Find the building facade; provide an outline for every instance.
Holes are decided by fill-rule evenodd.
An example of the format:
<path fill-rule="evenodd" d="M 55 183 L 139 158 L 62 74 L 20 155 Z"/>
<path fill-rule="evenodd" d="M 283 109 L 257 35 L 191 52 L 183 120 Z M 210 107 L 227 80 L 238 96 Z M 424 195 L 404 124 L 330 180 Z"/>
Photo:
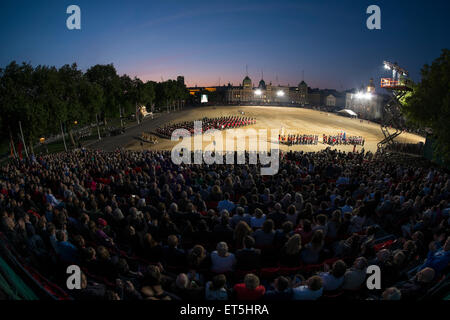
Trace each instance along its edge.
<path fill-rule="evenodd" d="M 273 85 L 271 82 L 267 84 L 263 78 L 255 85 L 247 75 L 239 86 L 234 86 L 229 83 L 225 85 L 213 87 L 198 87 L 188 88 L 192 96 L 194 96 L 196 101 L 200 101 L 200 96 L 205 93 L 208 97 L 209 104 L 232 104 L 237 105 L 241 104 L 258 105 L 289 105 L 304 106 L 321 107 L 325 106 L 330 109 L 334 109 L 340 107 L 344 108 L 346 104 L 346 94 L 332 89 L 313 89 L 309 88 L 306 82 L 302 80 L 296 87 L 279 85 Z"/>
<path fill-rule="evenodd" d="M 235 86 L 229 85 L 222 89 L 226 91 L 226 103 L 233 104 L 249 103 L 260 104 L 289 104 L 304 105 L 308 103 L 308 85 L 303 81 L 296 87 L 276 85 L 276 86 L 271 83 L 267 84 L 263 79 L 260 80 L 257 86 L 254 86 L 250 78 L 247 75 L 240 86 Z"/>

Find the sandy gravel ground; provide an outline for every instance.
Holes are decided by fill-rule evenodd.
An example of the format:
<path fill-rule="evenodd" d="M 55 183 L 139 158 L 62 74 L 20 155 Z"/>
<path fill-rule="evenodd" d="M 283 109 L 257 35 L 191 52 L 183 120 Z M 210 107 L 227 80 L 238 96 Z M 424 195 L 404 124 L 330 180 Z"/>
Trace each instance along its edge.
<path fill-rule="evenodd" d="M 365 122 L 361 123 L 359 119 L 352 119 L 324 112 L 300 108 L 256 106 L 225 106 L 221 107 L 206 107 L 187 110 L 179 112 L 175 118 L 172 116 L 169 122 L 189 121 L 198 120 L 204 117 L 212 118 L 221 116 L 240 115 L 241 110 L 246 114 L 242 115 L 257 118 L 257 124 L 237 129 L 237 134 L 240 142 L 246 141 L 245 150 L 255 150 L 257 144 L 251 143 L 255 138 L 259 138 L 260 143 L 265 139 L 258 133 L 259 129 L 267 129 L 266 145 L 270 148 L 270 141 L 276 141 L 271 139 L 271 134 L 277 139 L 279 131 L 285 134 L 319 134 L 319 145 L 300 145 L 290 146 L 280 145 L 281 150 L 293 150 L 316 151 L 323 149 L 329 146 L 322 143 L 322 134 L 335 135 L 342 131 L 346 132 L 347 136 L 363 136 L 365 140 L 364 150 L 376 151 L 378 142 L 384 137 L 378 124 Z M 180 142 L 158 138 L 158 144 L 143 143 L 143 147 L 137 139 L 132 139 L 125 147 L 131 150 L 170 150 Z M 221 151 L 220 140 L 222 140 L 223 150 L 236 150 L 237 146 L 236 141 L 230 134 L 230 130 L 219 131 L 221 135 L 216 137 L 216 148 Z M 425 138 L 409 133 L 403 133 L 395 141 L 411 143 L 425 142 Z M 203 140 L 212 139 L 202 143 L 204 149 L 208 146 L 213 149 L 212 136 L 204 135 Z M 344 151 L 352 151 L 354 146 L 336 146 L 332 148 Z M 193 150 L 198 149 L 199 143 L 194 145 L 193 141 L 184 140 L 184 143 L 191 144 Z M 150 126 L 144 130 L 148 132 L 155 129 Z M 361 150 L 362 146 L 357 146 L 357 150 Z"/>

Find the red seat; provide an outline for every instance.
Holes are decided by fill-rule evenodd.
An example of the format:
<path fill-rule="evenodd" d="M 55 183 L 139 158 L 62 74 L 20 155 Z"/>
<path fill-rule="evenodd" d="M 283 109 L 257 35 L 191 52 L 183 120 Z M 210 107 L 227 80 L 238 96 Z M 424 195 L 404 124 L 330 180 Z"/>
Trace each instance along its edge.
<path fill-rule="evenodd" d="M 211 209 L 217 209 L 218 203 L 217 201 L 210 201 L 206 203 L 208 210 Z"/>
<path fill-rule="evenodd" d="M 293 267 L 285 267 L 281 266 L 279 272 L 280 275 L 287 276 L 292 275 L 298 273 L 301 269 L 302 271 L 303 266 L 299 265 L 301 266 Z"/>
<path fill-rule="evenodd" d="M 374 250 L 377 252 L 383 249 L 390 247 L 394 241 L 395 240 L 388 240 L 384 242 L 376 245 L 374 245 Z"/>

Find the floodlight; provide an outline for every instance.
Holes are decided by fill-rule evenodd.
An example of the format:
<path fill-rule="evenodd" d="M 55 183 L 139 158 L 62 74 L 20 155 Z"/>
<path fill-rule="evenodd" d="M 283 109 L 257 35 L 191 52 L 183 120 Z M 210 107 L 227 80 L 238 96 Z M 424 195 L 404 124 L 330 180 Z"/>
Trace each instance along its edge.
<path fill-rule="evenodd" d="M 255 92 L 255 95 L 261 95 L 262 93 L 263 92 L 259 89 L 258 88 Z"/>
<path fill-rule="evenodd" d="M 355 96 L 356 96 L 357 99 L 362 99 L 364 95 L 362 92 L 357 92 Z"/>
<path fill-rule="evenodd" d="M 278 91 L 277 92 L 277 96 L 280 97 L 284 96 L 285 95 L 284 91 L 280 90 Z"/>

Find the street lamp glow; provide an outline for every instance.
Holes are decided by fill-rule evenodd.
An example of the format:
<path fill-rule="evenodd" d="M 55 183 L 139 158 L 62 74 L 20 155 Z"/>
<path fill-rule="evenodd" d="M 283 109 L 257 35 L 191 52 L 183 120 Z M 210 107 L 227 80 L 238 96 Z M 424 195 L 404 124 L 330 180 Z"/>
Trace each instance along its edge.
<path fill-rule="evenodd" d="M 355 96 L 356 96 L 357 99 L 362 99 L 364 95 L 362 92 L 357 92 Z"/>
<path fill-rule="evenodd" d="M 255 95 L 261 95 L 262 93 L 263 92 L 259 89 L 258 88 L 255 92 Z"/>
<path fill-rule="evenodd" d="M 361 92 L 357 92 L 355 96 L 357 99 L 366 100 L 371 100 L 372 98 L 372 94 L 369 92 L 365 93 Z"/>
<path fill-rule="evenodd" d="M 284 96 L 285 95 L 284 91 L 280 90 L 278 91 L 277 92 L 277 96 L 280 97 Z"/>

